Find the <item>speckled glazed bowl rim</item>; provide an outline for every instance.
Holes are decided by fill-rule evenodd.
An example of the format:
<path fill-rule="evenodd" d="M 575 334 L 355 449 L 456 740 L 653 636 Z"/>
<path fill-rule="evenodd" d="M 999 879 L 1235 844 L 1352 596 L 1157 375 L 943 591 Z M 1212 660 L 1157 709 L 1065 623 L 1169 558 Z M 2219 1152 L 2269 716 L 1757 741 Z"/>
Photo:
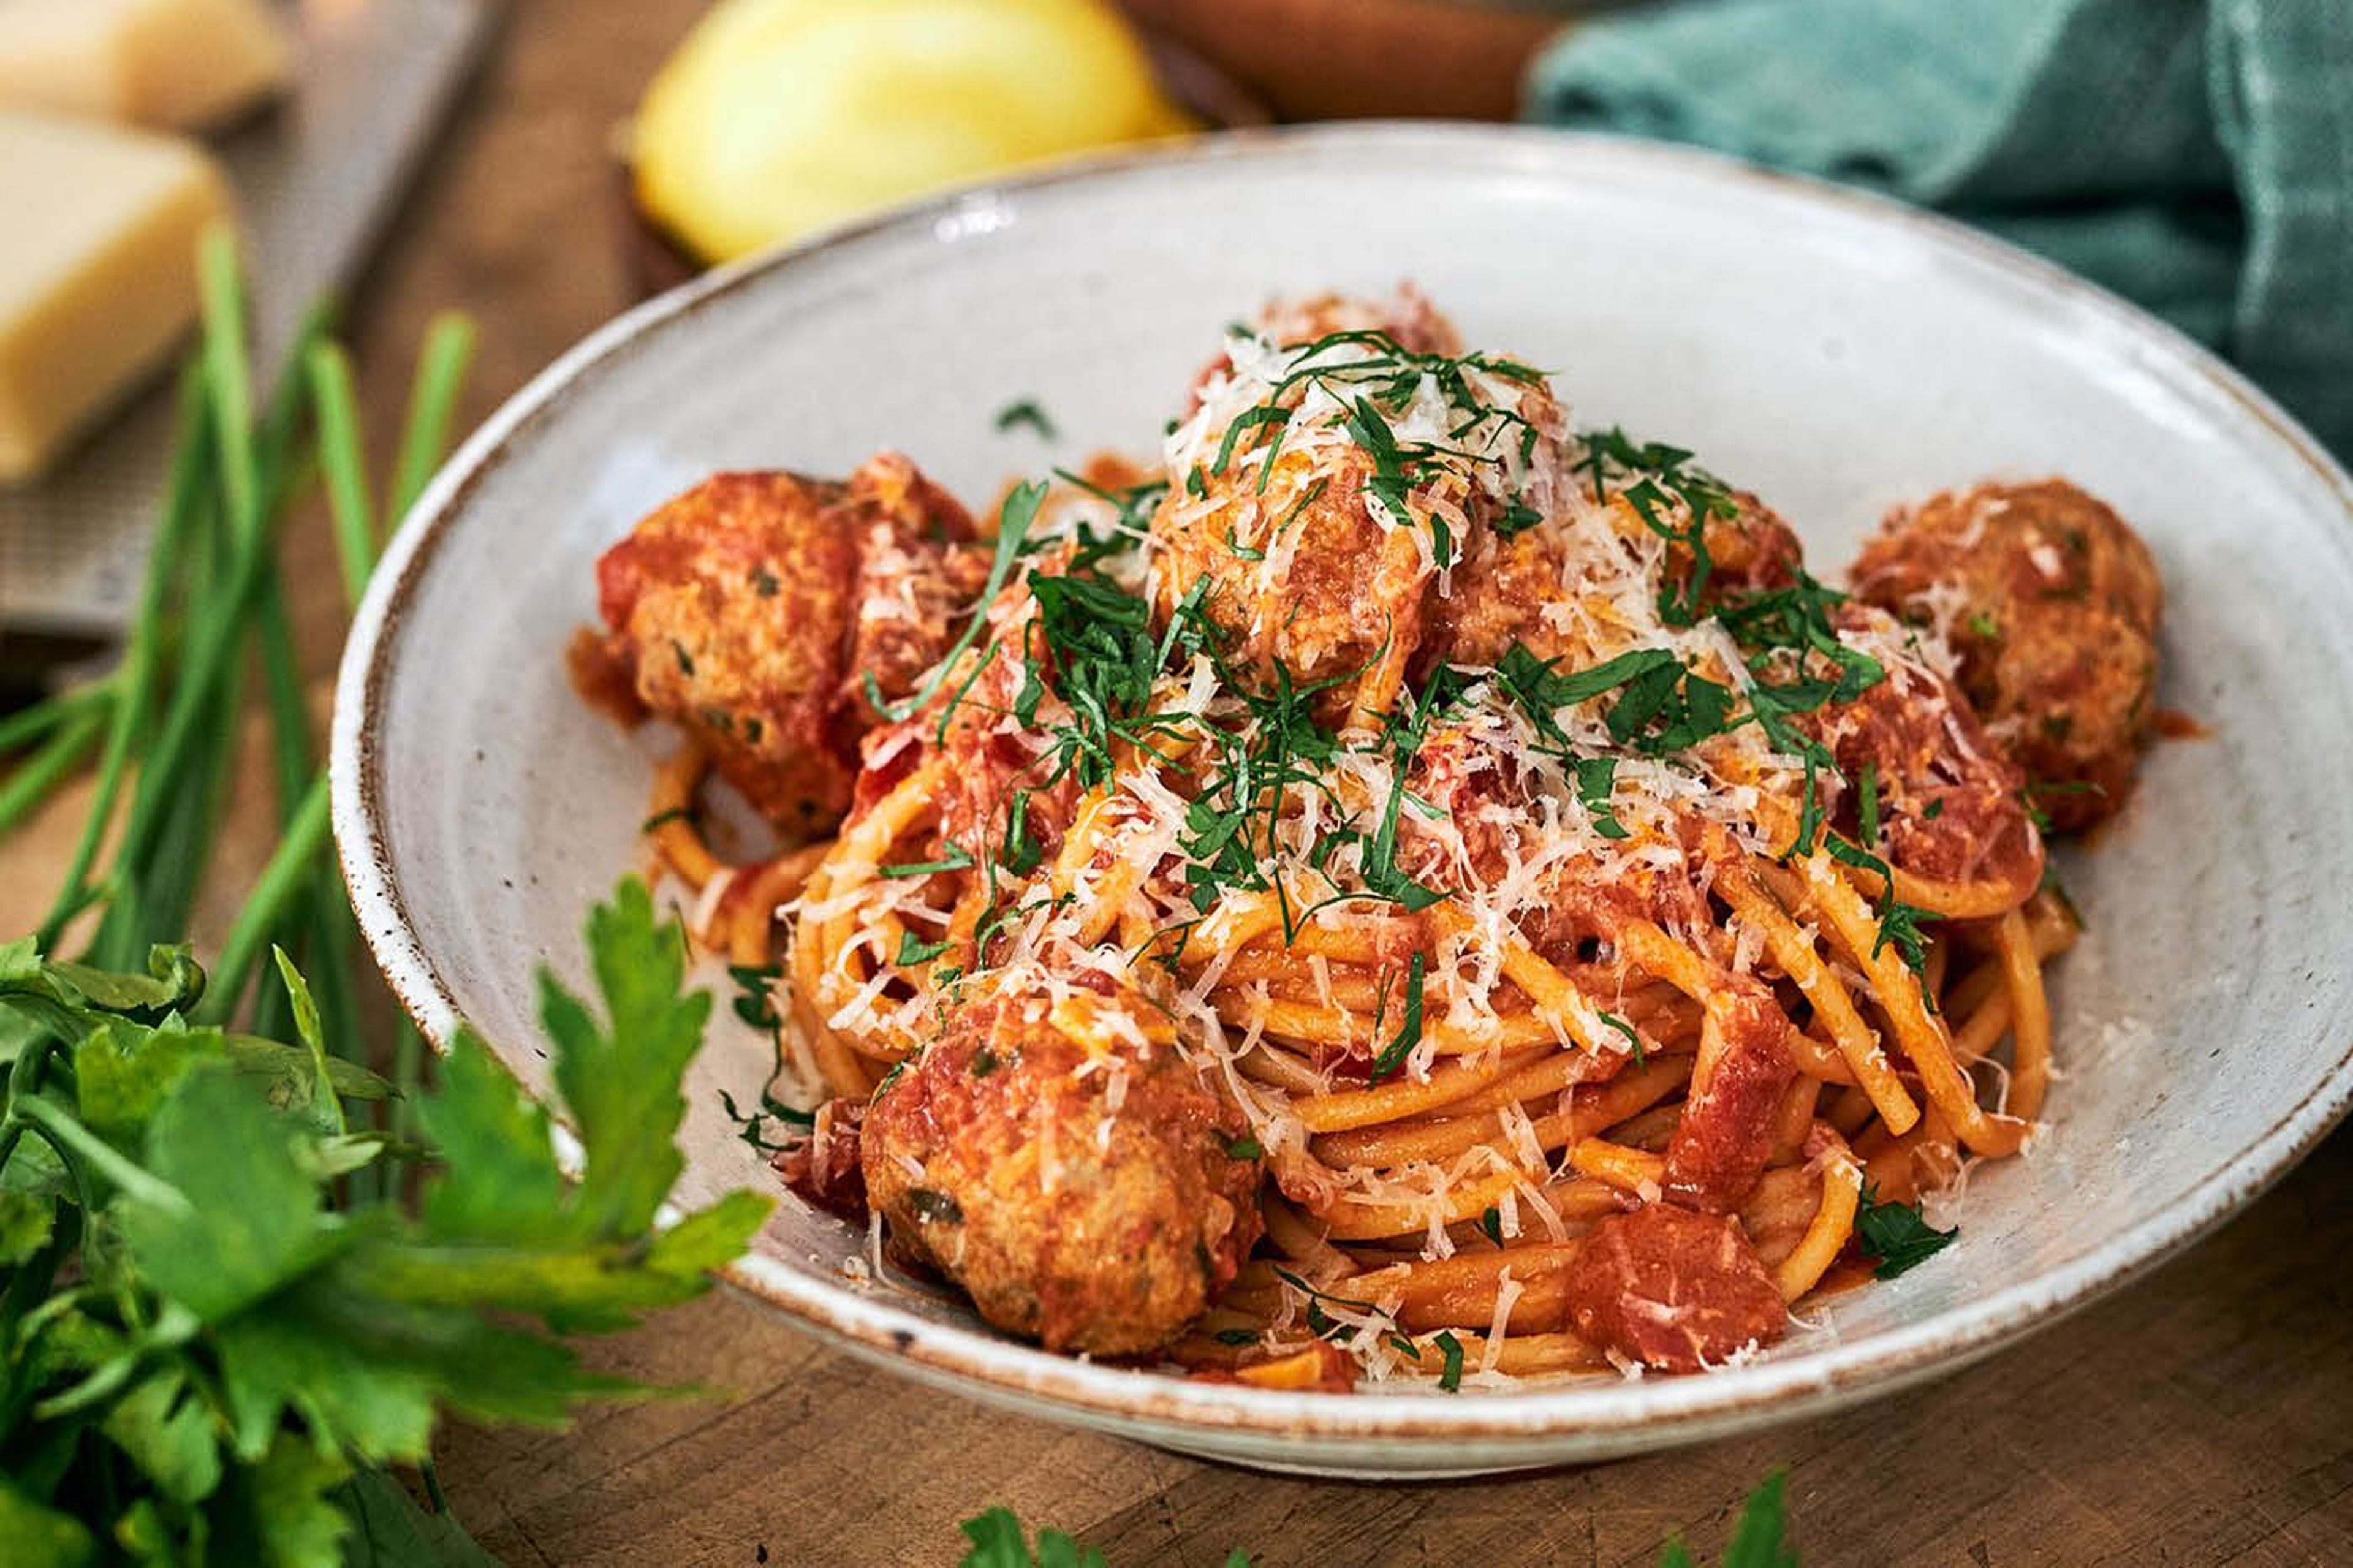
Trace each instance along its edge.
<path fill-rule="evenodd" d="M 1378 1391 L 1345 1397 L 1199 1383 L 1058 1357 L 974 1328 L 933 1322 L 876 1292 L 754 1254 L 727 1271 L 730 1281 L 846 1348 L 937 1385 L 1033 1413 L 1302 1468 L 1475 1468 L 1574 1459 L 1704 1437 L 1835 1407 L 1948 1371 L 2112 1289 L 2189 1246 L 2253 1199 L 2312 1148 L 2353 1104 L 2353 1023 L 2346 1052 L 2305 1098 L 2172 1206 L 2099 1243 L 2074 1260 L 1914 1324 L 1698 1377 L 1584 1383 L 1460 1399 Z M 437 1048 L 445 1048 L 459 1016 L 455 998 L 412 927 L 385 833 L 384 757 L 375 739 L 398 628 L 443 540 L 463 521 L 473 488 L 516 447 L 564 415 L 574 387 L 627 366 L 633 345 L 733 293 L 791 272 L 803 257 L 875 240 L 965 231 L 1041 191 L 1145 178 L 1172 164 L 1249 165 L 1348 152 L 1373 166 L 1406 158 L 1572 179 L 1605 168 L 1666 174 L 1736 197 L 1775 193 L 1799 217 L 1807 206 L 1899 232 L 2004 289 L 2026 310 L 2090 312 L 2140 351 L 2151 373 L 2261 426 L 2279 461 L 2313 469 L 2353 520 L 2353 480 L 2287 416 L 2241 376 L 2179 333 L 2072 275 L 1968 229 L 1894 204 L 1680 148 L 1518 128 L 1365 124 L 1229 133 L 1174 146 L 1115 153 L 915 205 L 711 274 L 637 307 L 584 339 L 498 410 L 439 473 L 406 521 L 357 616 L 341 668 L 332 734 L 332 821 L 345 875 L 364 933 L 393 989 Z"/>

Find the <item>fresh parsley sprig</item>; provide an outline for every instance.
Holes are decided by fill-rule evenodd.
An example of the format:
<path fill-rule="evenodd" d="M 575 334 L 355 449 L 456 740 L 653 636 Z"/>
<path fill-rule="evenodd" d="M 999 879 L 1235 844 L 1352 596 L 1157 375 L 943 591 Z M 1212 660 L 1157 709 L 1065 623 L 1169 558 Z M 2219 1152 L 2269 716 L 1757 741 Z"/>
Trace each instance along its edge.
<path fill-rule="evenodd" d="M 653 1222 L 683 1163 L 673 1141 L 684 1110 L 679 1084 L 708 1019 L 709 996 L 684 992 L 683 941 L 633 880 L 589 917 L 587 947 L 603 1016 L 548 974 L 540 983 L 554 1077 L 584 1153 L 575 1182 L 566 1183 L 550 1120 L 470 1033 L 459 1032 L 438 1087 L 418 1100 L 421 1147 L 352 1123 L 345 1104 L 385 1100 L 392 1085 L 328 1054 L 310 990 L 282 956 L 279 966 L 298 1039 L 280 1043 L 193 1021 L 206 979 L 184 948 L 155 948 L 142 972 L 113 972 L 45 959 L 30 937 L 0 947 L 0 1512 L 24 1525 L 12 1563 L 74 1564 L 108 1539 L 137 1557 L 335 1564 L 355 1526 L 352 1485 L 376 1466 L 425 1460 L 440 1414 L 543 1424 L 627 1386 L 585 1368 L 551 1333 L 608 1331 L 707 1289 L 709 1271 L 736 1256 L 772 1206 L 768 1197 L 738 1192 L 663 1230 Z M 425 1172 L 420 1203 L 346 1202 L 348 1177 L 396 1158 Z"/>

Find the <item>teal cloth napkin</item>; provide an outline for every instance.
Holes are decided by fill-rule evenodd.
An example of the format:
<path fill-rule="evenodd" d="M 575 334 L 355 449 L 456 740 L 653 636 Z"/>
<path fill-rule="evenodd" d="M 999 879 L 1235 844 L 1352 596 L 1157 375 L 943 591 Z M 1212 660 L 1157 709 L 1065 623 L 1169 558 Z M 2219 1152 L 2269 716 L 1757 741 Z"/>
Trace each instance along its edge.
<path fill-rule="evenodd" d="M 1568 31 L 1539 56 L 1529 77 L 1526 115 L 1543 122 L 1696 143 L 1774 166 L 1855 184 L 1947 212 L 2055 260 L 2147 308 L 2230 357 L 2344 458 L 2353 458 L 2353 0 L 1705 0 L 1598 19 Z"/>

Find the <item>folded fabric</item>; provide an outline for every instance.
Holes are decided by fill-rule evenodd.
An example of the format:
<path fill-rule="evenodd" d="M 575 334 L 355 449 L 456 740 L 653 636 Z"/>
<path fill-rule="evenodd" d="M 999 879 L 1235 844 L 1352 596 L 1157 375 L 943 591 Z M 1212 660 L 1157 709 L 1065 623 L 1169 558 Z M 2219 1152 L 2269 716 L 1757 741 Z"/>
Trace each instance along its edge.
<path fill-rule="evenodd" d="M 2343 457 L 2353 458 L 2353 3 L 2327 0 L 1714 0 L 1597 19 L 1567 31 L 1535 61 L 1525 113 L 1542 122 L 1698 143 L 1767 164 L 1863 186 L 1952 214 L 2053 259 L 2149 309 L 2232 358 Z"/>

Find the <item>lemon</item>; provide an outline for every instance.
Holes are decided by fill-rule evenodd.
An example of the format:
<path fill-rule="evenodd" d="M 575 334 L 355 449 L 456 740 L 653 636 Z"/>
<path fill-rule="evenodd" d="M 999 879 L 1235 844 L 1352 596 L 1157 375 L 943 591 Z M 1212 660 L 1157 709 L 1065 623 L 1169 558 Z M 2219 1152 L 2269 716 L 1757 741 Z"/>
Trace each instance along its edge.
<path fill-rule="evenodd" d="M 720 261 L 797 237 L 862 213 L 1068 153 L 1185 132 L 1193 122 L 1161 93 L 1141 46 L 1118 16 L 1098 0 L 722 0 L 695 28 L 650 84 L 632 132 L 630 153 L 640 210 L 706 261 Z"/>

